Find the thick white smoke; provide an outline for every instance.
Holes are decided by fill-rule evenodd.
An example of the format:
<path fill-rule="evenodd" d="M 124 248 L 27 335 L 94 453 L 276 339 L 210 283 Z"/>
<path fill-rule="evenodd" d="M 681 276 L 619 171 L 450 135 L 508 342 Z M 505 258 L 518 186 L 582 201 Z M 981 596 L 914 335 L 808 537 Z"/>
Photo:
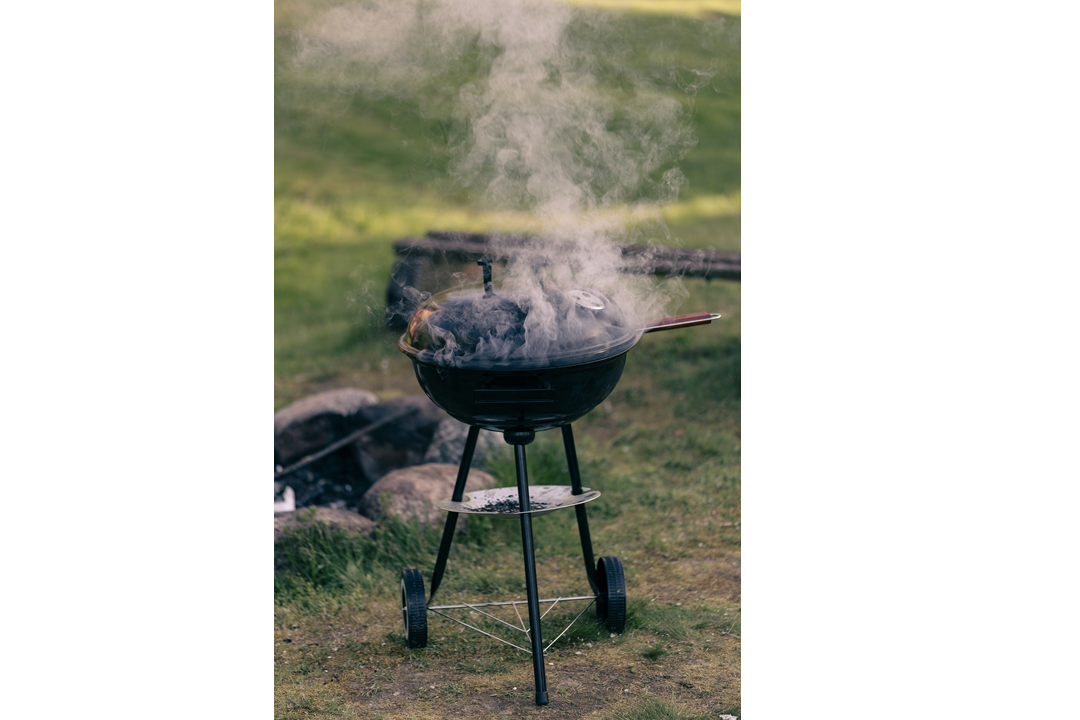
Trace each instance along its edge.
<path fill-rule="evenodd" d="M 657 282 L 647 276 L 619 272 L 626 264 L 618 245 L 628 230 L 614 209 L 673 200 L 686 179 L 674 164 L 694 145 L 688 113 L 682 105 L 618 58 L 628 50 L 595 13 L 586 16 L 562 3 L 517 0 L 376 0 L 335 7 L 317 18 L 300 37 L 296 59 L 298 68 L 318 70 L 341 90 L 364 97 L 401 97 L 421 107 L 449 102 L 457 131 L 450 139 L 450 175 L 490 207 L 530 211 L 539 220 L 543 242 L 515 251 L 503 277 L 504 286 L 531 298 L 526 326 L 533 352 L 539 352 L 566 331 L 565 322 L 545 300 L 540 279 L 547 289 L 581 287 L 597 290 L 615 302 L 632 325 L 659 314 L 686 293 L 678 281 Z M 459 73 L 470 73 L 463 84 Z"/>

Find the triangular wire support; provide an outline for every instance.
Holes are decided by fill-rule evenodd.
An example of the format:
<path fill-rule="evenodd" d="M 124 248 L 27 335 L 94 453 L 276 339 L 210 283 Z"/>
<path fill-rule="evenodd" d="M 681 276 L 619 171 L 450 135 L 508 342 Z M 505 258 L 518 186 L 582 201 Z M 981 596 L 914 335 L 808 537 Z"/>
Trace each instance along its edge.
<path fill-rule="evenodd" d="M 532 656 L 532 651 L 508 641 L 445 613 L 441 612 L 440 609 L 458 609 L 469 608 L 510 628 L 525 633 L 527 637 L 531 633 L 524 627 L 524 623 L 516 606 L 521 602 L 508 602 L 506 603 L 486 603 L 482 605 L 503 605 L 508 604 L 513 606 L 523 627 L 517 627 L 480 609 L 477 605 L 465 603 L 452 606 L 445 606 L 427 607 L 429 611 L 517 649 Z M 595 602 L 596 596 L 580 596 L 578 597 L 545 599 L 540 602 L 550 602 L 551 604 L 541 617 L 546 616 L 561 600 L 578 600 L 589 599 L 590 601 L 576 617 L 544 648 L 543 652 L 546 656 L 548 651 L 580 618 Z"/>

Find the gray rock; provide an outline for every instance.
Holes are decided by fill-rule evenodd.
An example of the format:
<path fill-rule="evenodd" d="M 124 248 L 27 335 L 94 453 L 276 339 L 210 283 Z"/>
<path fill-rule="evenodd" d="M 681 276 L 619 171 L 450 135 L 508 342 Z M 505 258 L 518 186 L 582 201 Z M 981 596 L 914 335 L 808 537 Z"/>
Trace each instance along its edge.
<path fill-rule="evenodd" d="M 425 395 L 412 395 L 364 407 L 359 413 L 367 423 L 374 423 L 405 410 L 412 410 L 412 412 L 372 433 L 374 438 L 423 453 L 426 449 L 437 426 L 447 415 Z"/>
<path fill-rule="evenodd" d="M 422 524 L 441 523 L 444 512 L 436 507 L 438 502 L 452 495 L 458 468 L 454 464 L 432 463 L 405 468 L 391 472 L 374 484 L 363 497 L 360 504 L 360 512 L 369 518 L 376 520 L 388 514 L 407 521 L 418 519 Z M 484 471 L 471 469 L 465 492 L 495 487 L 496 479 Z"/>
<path fill-rule="evenodd" d="M 394 470 L 422 463 L 426 451 L 439 424 L 445 417 L 445 413 L 425 396 L 417 395 L 397 399 L 362 408 L 357 415 L 364 419 L 360 426 L 377 422 L 401 411 L 411 409 L 410 413 L 368 435 L 363 436 L 351 445 L 354 457 L 368 483 L 373 482 Z"/>
<path fill-rule="evenodd" d="M 439 424 L 423 457 L 423 463 L 448 463 L 456 465 L 460 464 L 469 426 L 453 418 L 446 418 Z M 505 442 L 501 434 L 481 429 L 472 461 L 472 467 L 482 467 L 497 454 L 508 451 L 509 447 Z"/>
<path fill-rule="evenodd" d="M 287 465 L 307 455 L 322 449 L 354 430 L 366 421 L 366 416 L 359 415 L 362 408 L 377 405 L 377 397 L 369 391 L 350 388 L 329 391 L 306 397 L 279 410 L 274 417 L 275 464 Z"/>
<path fill-rule="evenodd" d="M 319 522 L 344 531 L 369 536 L 373 533 L 376 524 L 368 518 L 346 510 L 318 507 L 320 508 L 304 508 L 299 510 L 287 512 L 276 512 L 274 519 L 275 542 L 281 541 L 286 529 L 299 527 L 314 522 Z"/>

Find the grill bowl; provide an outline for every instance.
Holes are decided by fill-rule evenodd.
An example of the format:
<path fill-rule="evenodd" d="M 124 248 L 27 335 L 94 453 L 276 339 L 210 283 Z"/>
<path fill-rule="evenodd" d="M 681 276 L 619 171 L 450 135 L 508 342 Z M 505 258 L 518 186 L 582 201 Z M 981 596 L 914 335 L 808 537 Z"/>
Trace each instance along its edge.
<path fill-rule="evenodd" d="M 398 345 L 412 360 L 415 374 L 422 389 L 429 398 L 452 417 L 464 423 L 499 432 L 515 429 L 547 430 L 569 424 L 582 417 L 607 398 L 620 379 L 629 347 L 618 354 L 595 361 L 569 365 L 522 369 L 458 367 L 440 365 L 418 359 L 415 349 L 407 345 L 404 335 Z"/>

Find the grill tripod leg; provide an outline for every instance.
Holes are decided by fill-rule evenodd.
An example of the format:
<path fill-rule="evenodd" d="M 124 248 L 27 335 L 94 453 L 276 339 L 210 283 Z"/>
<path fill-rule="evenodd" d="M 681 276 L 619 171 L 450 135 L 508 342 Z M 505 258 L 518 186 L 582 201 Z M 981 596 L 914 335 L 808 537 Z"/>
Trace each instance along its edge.
<path fill-rule="evenodd" d="M 447 518 L 432 577 L 430 593 L 427 604 L 431 604 L 438 588 L 444 573 L 457 522 L 458 512 L 448 512 Z M 463 496 L 479 432 L 479 427 L 470 425 L 451 500 L 455 502 L 460 502 Z"/>
<path fill-rule="evenodd" d="M 543 646 L 540 624 L 540 617 L 531 520 L 526 463 L 524 443 L 514 444 L 519 501 L 522 512 L 520 516 L 521 522 L 524 566 L 526 578 L 526 585 L 535 686 L 535 701 L 537 705 L 548 705 Z"/>
<path fill-rule="evenodd" d="M 595 576 L 595 564 L 585 505 L 580 504 L 575 506 L 575 510 L 588 583 L 595 594 L 600 592 Z M 574 439 L 570 424 L 562 426 L 562 432 L 565 452 L 567 460 L 571 483 L 572 495 L 579 495 L 583 493 Z"/>

